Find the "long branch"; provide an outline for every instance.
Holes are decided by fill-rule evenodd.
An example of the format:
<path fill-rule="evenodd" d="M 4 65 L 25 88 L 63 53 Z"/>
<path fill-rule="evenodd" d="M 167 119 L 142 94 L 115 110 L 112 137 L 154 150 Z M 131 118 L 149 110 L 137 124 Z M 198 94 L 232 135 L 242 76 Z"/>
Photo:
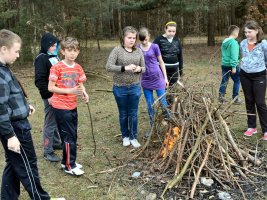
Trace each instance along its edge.
<path fill-rule="evenodd" d="M 207 147 L 207 149 L 203 160 L 198 170 L 196 175 L 195 180 L 191 189 L 190 198 L 193 198 L 194 196 L 195 191 L 197 183 L 198 183 L 201 172 L 203 168 L 204 167 L 209 155 L 210 150 L 212 142 L 212 140 L 207 141 L 206 139 Z"/>

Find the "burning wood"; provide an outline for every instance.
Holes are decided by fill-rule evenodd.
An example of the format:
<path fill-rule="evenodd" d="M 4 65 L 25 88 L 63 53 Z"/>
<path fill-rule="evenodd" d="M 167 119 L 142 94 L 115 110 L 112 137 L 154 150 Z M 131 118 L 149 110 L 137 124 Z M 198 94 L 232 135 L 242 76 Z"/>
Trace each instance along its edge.
<path fill-rule="evenodd" d="M 258 167 L 261 163 L 257 156 L 250 155 L 249 150 L 239 145 L 232 135 L 231 129 L 228 126 L 226 121 L 229 114 L 228 110 L 233 102 L 231 102 L 227 105 L 221 105 L 217 100 L 217 98 L 212 89 L 207 87 L 193 86 L 187 89 L 185 85 L 178 83 L 175 87 L 168 91 L 168 95 L 173 98 L 173 103 L 171 107 L 171 118 L 169 121 L 167 129 L 161 123 L 162 117 L 161 112 L 157 112 L 154 124 L 152 128 L 152 132 L 160 138 L 161 143 L 157 146 L 150 144 L 151 136 L 138 154 L 149 152 L 153 155 L 148 166 L 150 172 L 159 171 L 163 173 L 167 171 L 172 174 L 161 196 L 163 198 L 167 190 L 180 185 L 184 180 L 187 184 L 189 179 L 191 183 L 189 189 L 190 195 L 190 199 L 194 197 L 195 191 L 200 177 L 204 176 L 212 178 L 224 188 L 235 187 L 239 187 L 245 199 L 245 196 L 240 185 L 241 181 L 251 182 L 249 176 L 257 174 L 248 169 L 252 164 Z M 266 178 L 266 175 L 257 175 Z M 155 151 L 156 147 L 160 151 Z"/>

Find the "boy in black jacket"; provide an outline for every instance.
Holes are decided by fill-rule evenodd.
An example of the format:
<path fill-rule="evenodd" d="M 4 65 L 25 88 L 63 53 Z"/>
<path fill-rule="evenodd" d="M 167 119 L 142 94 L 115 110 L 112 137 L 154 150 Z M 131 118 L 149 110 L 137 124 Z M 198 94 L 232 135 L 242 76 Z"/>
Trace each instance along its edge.
<path fill-rule="evenodd" d="M 50 70 L 51 66 L 57 63 L 59 59 L 57 55 L 59 48 L 59 40 L 50 33 L 46 32 L 43 36 L 41 40 L 41 49 L 39 54 L 36 58 L 34 63 L 35 69 L 35 84 L 39 91 L 44 103 L 45 118 L 44 121 L 43 134 L 44 156 L 46 159 L 52 162 L 57 162 L 61 160 L 54 152 L 54 148 L 62 149 L 62 147 L 58 131 L 57 130 L 57 126 L 54 114 L 52 108 L 50 104 L 50 99 L 53 94 L 48 91 L 48 86 Z"/>

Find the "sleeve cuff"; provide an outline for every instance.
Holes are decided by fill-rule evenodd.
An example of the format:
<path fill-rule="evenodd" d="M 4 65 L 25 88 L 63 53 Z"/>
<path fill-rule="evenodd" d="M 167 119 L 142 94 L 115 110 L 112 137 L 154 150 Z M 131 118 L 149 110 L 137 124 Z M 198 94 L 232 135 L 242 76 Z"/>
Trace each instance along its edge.
<path fill-rule="evenodd" d="M 121 66 L 121 72 L 124 72 L 125 70 L 125 66 Z"/>
<path fill-rule="evenodd" d="M 16 135 L 15 134 L 14 132 L 9 133 L 11 134 L 5 135 L 5 137 L 7 140 L 12 137 Z"/>

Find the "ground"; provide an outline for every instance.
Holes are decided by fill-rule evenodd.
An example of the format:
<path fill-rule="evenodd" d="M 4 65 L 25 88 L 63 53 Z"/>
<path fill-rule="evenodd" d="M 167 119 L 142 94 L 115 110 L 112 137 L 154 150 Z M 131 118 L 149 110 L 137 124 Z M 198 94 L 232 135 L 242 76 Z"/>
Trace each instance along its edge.
<path fill-rule="evenodd" d="M 29 102 L 36 107 L 36 114 L 29 118 L 32 124 L 32 134 L 38 159 L 39 172 L 43 187 L 49 192 L 52 197 L 64 197 L 68 200 L 115 199 L 145 199 L 149 192 L 156 193 L 158 199 L 163 187 L 154 188 L 149 180 L 135 179 L 131 178 L 132 173 L 139 170 L 138 162 L 133 161 L 129 164 L 124 165 L 128 159 L 134 156 L 135 150 L 123 147 L 121 140 L 118 121 L 118 113 L 112 92 L 112 82 L 100 77 L 89 74 L 87 83 L 85 85 L 90 97 L 90 106 L 97 147 L 96 156 L 93 156 L 93 142 L 92 138 L 90 120 L 86 104 L 80 101 L 78 107 L 79 119 L 78 142 L 78 152 L 77 161 L 84 166 L 85 175 L 80 177 L 75 177 L 65 174 L 61 169 L 59 163 L 50 163 L 43 158 L 42 140 L 43 110 L 43 106 L 42 101 L 34 84 L 34 70 L 32 66 L 22 67 L 17 65 L 13 69 L 16 75 L 22 82 L 29 94 Z M 206 47 L 203 45 L 186 45 L 184 48 L 184 71 L 185 75 L 184 79 L 191 83 L 196 82 L 211 84 L 218 88 L 221 76 L 220 65 L 220 51 L 219 46 L 211 47 Z M 111 74 L 106 73 L 105 68 L 105 64 L 112 47 L 107 47 L 98 52 L 95 49 L 87 51 L 88 55 L 80 58 L 82 60 L 86 57 L 87 62 L 81 62 L 86 71 L 92 71 L 107 75 L 111 78 Z M 240 143 L 246 143 L 252 150 L 256 145 L 257 141 L 259 141 L 259 150 L 266 155 L 267 142 L 260 141 L 260 133 L 250 140 L 244 140 L 242 134 L 246 127 L 246 119 L 244 115 L 235 115 L 229 118 L 231 128 L 236 137 L 240 139 Z M 149 130 L 149 124 L 144 97 L 142 95 L 139 108 L 139 139 L 143 145 L 144 143 L 143 137 L 145 132 Z M 4 151 L 0 147 L 0 168 L 3 169 L 5 164 L 4 159 Z M 175 199 L 184 198 L 174 191 L 166 195 Z M 29 199 L 27 192 L 21 187 L 22 192 L 20 200 L 24 200 Z M 245 112 L 244 104 L 238 106 L 234 106 L 233 110 Z M 231 92 L 232 82 L 230 81 L 227 92 L 227 98 L 231 98 Z M 260 196 L 252 199 L 264 199 Z M 241 98 L 244 99 L 242 91 L 240 92 Z M 55 152 L 60 156 L 62 151 Z"/>

